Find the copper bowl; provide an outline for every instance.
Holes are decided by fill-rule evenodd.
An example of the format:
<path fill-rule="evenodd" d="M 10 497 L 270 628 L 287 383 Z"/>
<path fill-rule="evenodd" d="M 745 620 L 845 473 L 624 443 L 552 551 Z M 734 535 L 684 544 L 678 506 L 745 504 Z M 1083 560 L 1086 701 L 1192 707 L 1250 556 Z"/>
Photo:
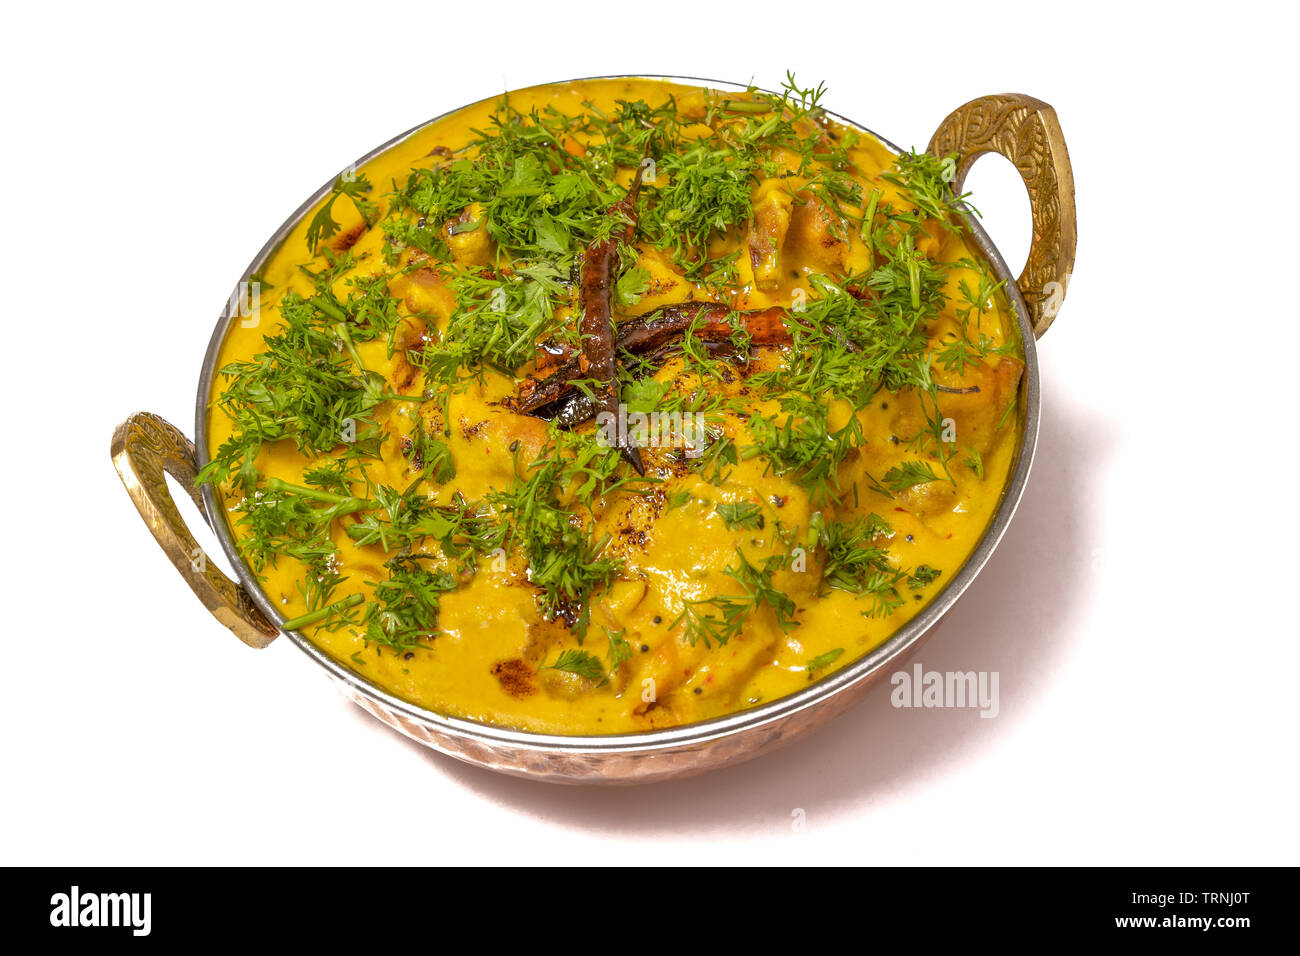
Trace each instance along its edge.
<path fill-rule="evenodd" d="M 1010 159 L 1024 179 L 1032 205 L 1033 240 L 1024 272 L 1016 279 L 979 223 L 966 215 L 967 224 L 985 258 L 1006 287 L 1017 318 L 1026 366 L 1021 386 L 1022 429 L 1012 471 L 995 514 L 968 560 L 921 612 L 870 653 L 801 690 L 765 704 L 714 719 L 648 732 L 608 735 L 562 736 L 533 733 L 442 715 L 397 698 L 329 656 L 296 631 L 282 632 L 356 703 L 387 724 L 427 746 L 461 760 L 507 774 L 563 783 L 633 784 L 686 776 L 749 759 L 814 729 L 857 702 L 888 668 L 902 664 L 958 599 L 986 563 L 1009 526 L 1028 479 L 1039 427 L 1040 383 L 1035 343 L 1054 319 L 1067 286 L 1075 252 L 1075 214 L 1072 172 L 1059 123 L 1051 106 L 1021 93 L 984 96 L 955 109 L 937 128 L 927 149 L 937 156 L 957 155 L 953 183 L 958 192 L 975 158 L 994 151 Z M 216 325 L 197 380 L 195 446 L 178 429 L 151 413 L 136 413 L 114 431 L 111 454 L 124 484 L 160 546 L 210 612 L 250 647 L 263 648 L 278 636 L 283 619 L 241 557 L 211 486 L 195 487 L 195 474 L 207 460 L 207 405 L 220 346 L 238 314 L 227 308 Z M 204 556 L 169 494 L 164 471 L 185 486 L 219 540 L 240 580 L 232 581 Z M 298 222 L 332 189 L 331 179 L 294 211 L 262 248 L 239 279 L 242 284 L 261 269 Z M 744 85 L 687 77 L 657 77 L 719 89 L 744 90 Z M 441 117 L 389 140 L 357 161 L 358 167 Z M 870 133 L 869 128 L 832 113 L 842 123 Z"/>

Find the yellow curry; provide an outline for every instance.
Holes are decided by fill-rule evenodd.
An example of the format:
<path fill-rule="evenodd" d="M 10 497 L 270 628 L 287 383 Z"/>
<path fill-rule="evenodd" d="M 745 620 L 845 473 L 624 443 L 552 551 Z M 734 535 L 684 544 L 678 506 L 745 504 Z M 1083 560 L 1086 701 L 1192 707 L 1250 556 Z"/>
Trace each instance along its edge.
<path fill-rule="evenodd" d="M 204 481 L 214 482 L 242 554 L 292 628 L 381 688 L 436 712 L 541 732 L 583 734 L 643 731 L 722 715 L 786 695 L 862 656 L 911 619 L 962 565 L 995 512 L 1015 453 L 1022 363 L 1015 323 L 1001 286 L 974 251 L 950 187 L 952 160 L 892 151 L 867 133 L 832 122 L 820 105 L 822 90 L 719 92 L 647 79 L 613 79 L 531 88 L 447 115 L 340 178 L 245 288 L 217 362 Z"/>

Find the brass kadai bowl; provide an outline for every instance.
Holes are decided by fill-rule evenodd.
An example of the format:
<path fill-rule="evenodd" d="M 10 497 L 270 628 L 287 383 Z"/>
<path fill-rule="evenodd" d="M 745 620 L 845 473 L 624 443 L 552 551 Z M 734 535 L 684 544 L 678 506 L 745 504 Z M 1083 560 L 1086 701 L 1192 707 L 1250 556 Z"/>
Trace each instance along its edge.
<path fill-rule="evenodd" d="M 1001 255 L 977 221 L 967 214 L 965 225 L 998 279 L 1004 280 L 1024 348 L 1025 373 L 1020 386 L 1021 429 L 1011 471 L 997 510 L 967 561 L 925 608 L 873 651 L 801 690 L 765 704 L 714 719 L 646 732 L 609 735 L 565 736 L 534 733 L 447 716 L 399 699 L 331 657 L 295 630 L 282 633 L 337 682 L 347 696 L 383 722 L 431 748 L 461 760 L 504 773 L 562 783 L 632 784 L 685 776 L 749 759 L 812 730 L 857 702 L 887 669 L 902 664 L 978 575 L 1009 526 L 1028 479 L 1039 427 L 1040 383 L 1034 342 L 1053 322 L 1066 288 L 1075 255 L 1076 230 L 1073 179 L 1062 131 L 1052 106 L 1023 94 L 982 96 L 956 109 L 938 127 L 927 146 L 930 154 L 957 157 L 953 187 L 958 194 L 974 160 L 991 151 L 1009 158 L 1023 177 L 1031 200 L 1033 235 L 1027 263 L 1020 277 L 1012 277 Z M 239 312 L 227 309 L 215 327 L 200 372 L 196 399 L 195 444 L 168 422 L 150 413 L 136 413 L 114 431 L 111 454 L 126 488 L 160 546 L 207 609 L 248 646 L 263 649 L 281 634 L 282 617 L 240 555 L 211 485 L 196 486 L 196 474 L 208 459 L 208 402 L 221 347 Z M 215 533 L 240 580 L 232 581 L 208 560 L 186 526 L 168 490 L 165 473 L 185 487 Z M 261 270 L 292 230 L 330 190 L 334 180 L 321 187 L 283 223 L 245 270 L 238 288 Z M 424 123 L 375 149 L 357 161 L 360 166 L 429 125 Z M 735 84 L 681 77 L 656 77 L 722 89 L 745 89 Z M 832 114 L 838 121 L 869 133 L 869 128 Z M 870 133 L 897 153 L 889 141 Z"/>

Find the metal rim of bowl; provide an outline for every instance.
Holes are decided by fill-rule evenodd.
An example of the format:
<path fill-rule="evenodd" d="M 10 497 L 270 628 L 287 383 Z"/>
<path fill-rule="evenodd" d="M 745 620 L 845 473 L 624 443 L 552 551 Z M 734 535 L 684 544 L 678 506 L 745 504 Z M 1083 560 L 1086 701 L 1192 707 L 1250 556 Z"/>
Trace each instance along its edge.
<path fill-rule="evenodd" d="M 1041 398 L 1035 337 L 1028 323 L 1029 310 L 1000 252 L 976 219 L 967 213 L 963 215 L 981 253 L 1002 280 L 1016 315 L 1026 363 L 1023 390 L 1023 428 L 1016 460 L 995 513 L 963 566 L 917 615 L 876 648 L 842 668 L 784 697 L 719 717 L 656 730 L 604 735 L 543 734 L 444 715 L 392 695 L 336 660 L 297 631 L 280 631 L 311 659 L 353 691 L 413 721 L 464 740 L 543 753 L 563 752 L 570 755 L 605 755 L 641 753 L 700 745 L 781 720 L 824 702 L 871 678 L 881 668 L 909 651 L 947 613 L 982 570 L 1010 525 L 1030 472 L 1039 430 Z M 239 553 L 211 483 L 202 486 L 202 499 L 212 526 L 243 587 L 266 618 L 278 627 L 285 621 Z M 217 356 L 236 317 L 220 316 L 205 352 L 196 399 L 195 442 L 200 468 L 209 461 L 207 429 L 208 399 L 216 372 Z M 279 227 L 246 268 L 235 290 L 264 266 L 303 217 L 333 189 L 333 177 L 306 200 Z M 692 84 L 718 90 L 744 91 L 752 85 L 699 77 L 646 74 L 623 74 L 577 78 L 520 88 L 516 93 L 535 88 L 601 80 L 646 79 Z M 480 100 L 451 109 L 396 136 L 357 159 L 352 166 L 359 167 L 431 125 L 486 100 Z M 867 127 L 830 110 L 825 113 L 845 125 L 871 135 L 895 153 L 903 151 Z"/>

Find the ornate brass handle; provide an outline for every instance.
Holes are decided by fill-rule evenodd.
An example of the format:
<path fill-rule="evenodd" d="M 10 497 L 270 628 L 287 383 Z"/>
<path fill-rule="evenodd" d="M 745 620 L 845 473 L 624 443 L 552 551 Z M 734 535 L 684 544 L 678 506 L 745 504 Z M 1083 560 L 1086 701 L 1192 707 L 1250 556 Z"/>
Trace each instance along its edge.
<path fill-rule="evenodd" d="M 154 414 L 142 412 L 133 415 L 115 429 L 111 449 L 112 458 L 122 480 L 146 524 L 175 567 L 209 611 L 244 643 L 255 648 L 264 648 L 280 633 L 254 605 L 246 591 L 223 574 L 207 557 L 186 526 L 167 485 L 164 473 L 171 474 L 190 494 L 202 514 L 204 509 L 196 484 L 197 460 L 194 446 L 178 429 Z"/>
<path fill-rule="evenodd" d="M 1077 236 L 1073 177 L 1063 134 L 1054 109 L 1046 103 L 1023 94 L 1003 94 L 980 97 L 956 109 L 937 128 L 927 150 L 937 156 L 958 155 L 953 186 L 958 193 L 975 159 L 988 152 L 997 152 L 1011 160 L 1024 179 L 1030 197 L 1033 227 L 1031 246 L 1025 268 L 1017 282 L 1031 313 L 1030 322 L 1036 337 L 1041 337 L 1054 320 L 1069 283 L 1075 256 Z"/>

